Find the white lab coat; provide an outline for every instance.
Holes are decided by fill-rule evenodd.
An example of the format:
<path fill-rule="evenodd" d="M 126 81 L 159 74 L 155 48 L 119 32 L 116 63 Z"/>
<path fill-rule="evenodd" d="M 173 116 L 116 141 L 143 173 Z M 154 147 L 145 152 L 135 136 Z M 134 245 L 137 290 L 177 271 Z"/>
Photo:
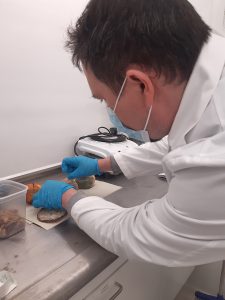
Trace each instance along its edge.
<path fill-rule="evenodd" d="M 115 159 L 123 172 L 128 178 L 146 174 L 157 165 L 162 164 L 169 183 L 169 189 L 167 195 L 154 201 L 148 201 L 141 205 L 130 208 L 124 208 L 106 201 L 99 197 L 89 197 L 79 200 L 73 207 L 71 213 L 79 227 L 105 248 L 117 254 L 133 259 L 169 266 L 185 266 L 196 265 L 220 260 L 225 258 L 225 122 L 225 39 L 213 34 L 208 43 L 203 47 L 184 93 L 181 104 L 167 139 L 154 143 L 148 143 L 126 152 L 116 154 Z"/>

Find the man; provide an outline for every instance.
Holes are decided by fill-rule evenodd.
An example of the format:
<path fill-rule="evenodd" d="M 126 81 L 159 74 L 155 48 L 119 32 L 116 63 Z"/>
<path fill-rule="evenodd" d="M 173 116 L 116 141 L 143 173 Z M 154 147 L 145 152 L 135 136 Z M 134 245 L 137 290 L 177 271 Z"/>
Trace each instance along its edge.
<path fill-rule="evenodd" d="M 146 174 L 153 168 L 162 164 L 169 184 L 168 194 L 155 201 L 148 201 L 142 205 L 129 208 L 123 208 L 98 197 L 85 197 L 67 184 L 49 180 L 34 197 L 34 206 L 65 208 L 69 211 L 79 227 L 105 248 L 119 255 L 124 255 L 129 258 L 170 266 L 184 266 L 201 264 L 223 259 L 225 255 L 225 86 L 225 40 L 211 32 L 210 28 L 206 25 L 188 2 L 184 0 L 113 0 L 91 0 L 74 28 L 69 28 L 69 39 L 67 46 L 72 51 L 72 62 L 84 72 L 94 97 L 104 99 L 112 116 L 118 118 L 124 126 L 139 132 L 144 139 L 152 141 L 109 158 L 97 160 L 81 156 L 63 159 L 62 170 L 71 178 L 101 173 L 111 170 L 117 172 L 121 171 L 129 178 Z"/>

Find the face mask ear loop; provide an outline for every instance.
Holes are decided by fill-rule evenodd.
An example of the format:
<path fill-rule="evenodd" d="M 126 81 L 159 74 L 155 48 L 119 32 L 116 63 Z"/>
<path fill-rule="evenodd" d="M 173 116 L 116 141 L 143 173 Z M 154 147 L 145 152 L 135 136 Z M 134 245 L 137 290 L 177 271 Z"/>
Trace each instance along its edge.
<path fill-rule="evenodd" d="M 116 100 L 115 106 L 114 107 L 113 112 L 115 112 L 117 105 L 123 91 L 125 84 L 127 80 L 127 77 L 126 77 L 121 87 L 120 91 Z"/>
<path fill-rule="evenodd" d="M 152 105 L 149 110 L 146 122 L 143 130 L 146 130 L 147 126 L 149 122 L 150 117 L 152 109 Z"/>

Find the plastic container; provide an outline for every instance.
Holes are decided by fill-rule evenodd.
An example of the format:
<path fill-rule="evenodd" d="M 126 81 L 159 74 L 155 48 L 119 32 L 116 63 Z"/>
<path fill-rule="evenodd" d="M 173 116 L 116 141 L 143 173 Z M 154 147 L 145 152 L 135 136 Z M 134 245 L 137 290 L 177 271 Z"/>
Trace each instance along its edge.
<path fill-rule="evenodd" d="M 13 235 L 22 230 L 24 230 L 25 226 L 26 204 L 26 196 L 27 186 L 13 181 L 7 180 L 3 180 L 5 181 L 0 181 L 0 239 L 7 238 Z"/>

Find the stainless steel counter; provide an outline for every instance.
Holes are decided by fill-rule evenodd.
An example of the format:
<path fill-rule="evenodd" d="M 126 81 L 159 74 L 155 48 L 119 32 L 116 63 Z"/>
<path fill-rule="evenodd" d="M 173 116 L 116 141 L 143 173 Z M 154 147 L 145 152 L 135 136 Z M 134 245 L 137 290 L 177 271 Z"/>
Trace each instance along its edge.
<path fill-rule="evenodd" d="M 107 251 L 97 244 L 78 228 L 71 218 L 53 229 L 47 231 L 33 224 L 26 224 L 26 230 L 6 240 L 0 240 L 0 270 L 4 269 L 10 271 L 18 284 L 17 288 L 8 295 L 5 299 L 37 300 L 52 299 L 57 300 L 68 299 L 77 292 L 97 275 L 118 258 L 117 256 Z M 167 190 L 167 183 L 158 179 L 156 169 L 153 173 L 141 178 L 127 181 L 122 175 L 104 180 L 113 184 L 123 186 L 123 188 L 107 197 L 106 199 L 125 207 L 129 207 L 143 203 L 146 199 L 158 198 L 165 194 Z M 35 180 L 41 183 L 48 178 L 62 180 L 62 174 L 58 171 L 53 171 L 47 175 L 37 174 Z M 30 181 L 30 178 L 23 178 L 17 180 L 25 183 Z"/>

